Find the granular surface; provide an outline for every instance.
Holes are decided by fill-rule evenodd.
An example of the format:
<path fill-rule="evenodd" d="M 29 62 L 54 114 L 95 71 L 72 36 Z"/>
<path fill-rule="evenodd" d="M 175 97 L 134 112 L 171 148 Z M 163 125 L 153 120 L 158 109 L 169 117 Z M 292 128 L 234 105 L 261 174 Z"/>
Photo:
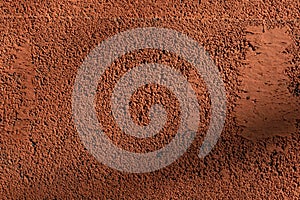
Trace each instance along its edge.
<path fill-rule="evenodd" d="M 0 184 L 0 199 L 300 199 L 300 151 L 299 98 L 300 70 L 299 44 L 300 24 L 299 2 L 290 0 L 258 1 L 246 0 L 212 1 L 208 0 L 198 1 L 61 1 L 55 0 L 47 2 L 25 1 L 7 1 L 0 1 L 0 109 Z M 227 97 L 227 113 L 225 127 L 218 142 L 209 155 L 202 159 L 198 158 L 198 151 L 208 126 L 210 117 L 210 98 L 201 76 L 183 59 L 170 53 L 152 49 L 145 49 L 124 55 L 113 63 L 99 81 L 96 102 L 97 116 L 108 137 L 117 145 L 127 150 L 141 153 L 158 149 L 169 143 L 175 134 L 180 118 L 180 108 L 174 94 L 166 88 L 153 84 L 139 88 L 132 96 L 130 110 L 134 122 L 141 125 L 149 123 L 148 110 L 155 103 L 162 103 L 166 108 L 168 120 L 164 128 L 156 137 L 147 139 L 137 139 L 124 134 L 117 129 L 109 110 L 109 99 L 113 85 L 122 76 L 123 70 L 144 62 L 159 62 L 180 70 L 192 85 L 195 90 L 200 106 L 200 125 L 196 138 L 186 153 L 172 164 L 160 170 L 148 173 L 133 174 L 114 170 L 100 163 L 90 154 L 82 143 L 75 127 L 72 112 L 72 92 L 77 71 L 88 53 L 104 40 L 120 32 L 139 27 L 162 27 L 172 29 L 185 34 L 197 41 L 207 51 L 218 68 L 224 81 Z"/>

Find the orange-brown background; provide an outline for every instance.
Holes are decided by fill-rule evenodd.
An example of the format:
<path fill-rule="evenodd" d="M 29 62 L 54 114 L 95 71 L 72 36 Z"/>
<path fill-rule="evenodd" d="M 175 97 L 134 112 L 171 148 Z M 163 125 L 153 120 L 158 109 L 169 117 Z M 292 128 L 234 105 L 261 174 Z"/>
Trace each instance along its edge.
<path fill-rule="evenodd" d="M 287 134 L 264 134 L 258 131 L 247 135 L 248 128 L 239 124 L 240 113 L 247 116 L 247 110 L 237 109 L 245 89 L 242 82 L 250 77 L 242 73 L 254 63 L 249 60 L 249 52 L 254 50 L 251 35 L 275 29 L 285 30 L 290 44 L 281 53 L 289 55 L 284 62 L 285 87 L 288 92 L 287 97 L 295 98 L 299 103 L 299 26 L 299 3 L 295 1 L 214 1 L 169 1 L 165 2 L 155 1 L 97 1 L 93 2 L 71 1 L 49 1 L 44 3 L 33 1 L 0 1 L 0 39 L 1 43 L 0 78 L 0 143 L 1 147 L 0 170 L 0 199 L 68 199 L 72 198 L 105 199 L 255 199 L 297 199 L 300 194 L 300 147 L 299 122 L 291 125 L 297 127 Z M 101 164 L 89 154 L 80 141 L 72 120 L 71 105 L 71 96 L 76 73 L 87 53 L 103 40 L 117 33 L 131 28 L 153 26 L 171 28 L 184 33 L 198 41 L 210 54 L 223 76 L 227 93 L 228 103 L 226 124 L 222 135 L 213 151 L 202 160 L 196 156 L 207 121 L 203 123 L 203 130 L 186 154 L 171 165 L 158 171 L 144 174 L 130 174 L 116 171 Z M 208 107 L 204 89 L 199 97 L 205 110 Z M 257 47 L 264 50 L 265 42 L 258 42 Z M 294 104 L 287 107 L 293 111 L 297 110 Z M 129 64 L 135 60 L 125 59 Z M 115 67 L 119 67 L 121 63 L 115 63 Z M 284 99 L 287 103 L 291 99 Z"/>

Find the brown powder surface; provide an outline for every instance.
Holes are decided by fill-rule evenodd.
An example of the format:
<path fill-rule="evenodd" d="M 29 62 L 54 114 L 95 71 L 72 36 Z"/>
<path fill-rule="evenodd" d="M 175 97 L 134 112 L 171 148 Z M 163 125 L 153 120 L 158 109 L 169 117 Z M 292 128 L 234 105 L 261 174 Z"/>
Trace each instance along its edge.
<path fill-rule="evenodd" d="M 297 120 L 300 120 L 300 101 L 299 97 L 295 96 L 288 90 L 289 78 L 285 72 L 288 68 L 290 64 L 291 57 L 286 50 L 293 41 L 289 36 L 286 28 L 276 28 L 268 30 L 261 26 L 254 26 L 246 28 L 246 38 L 249 42 L 249 49 L 246 55 L 246 66 L 241 71 L 241 98 L 237 102 L 236 113 L 238 125 L 244 128 L 242 135 L 250 139 L 267 137 L 271 137 L 276 135 L 281 136 L 297 132 Z"/>
<path fill-rule="evenodd" d="M 300 70 L 299 43 L 300 27 L 299 2 L 290 0 L 258 1 L 247 0 L 211 1 L 75 1 L 54 1 L 45 2 L 27 1 L 0 1 L 0 179 L 0 199 L 299 199 L 300 189 L 300 135 L 296 109 L 299 96 Z M 98 162 L 87 150 L 81 142 L 73 121 L 71 100 L 74 82 L 78 69 L 89 52 L 102 41 L 122 31 L 139 27 L 150 27 L 170 28 L 188 35 L 204 47 L 216 64 L 224 81 L 227 94 L 227 113 L 225 127 L 214 149 L 203 159 L 199 159 L 197 155 L 208 124 L 209 114 L 209 96 L 203 83 L 192 71 L 192 67 L 176 56 L 160 52 L 147 50 L 122 57 L 112 65 L 110 69 L 119 69 L 124 65 L 132 66 L 146 57 L 150 62 L 163 62 L 171 66 L 186 69 L 186 75 L 197 89 L 197 97 L 202 108 L 201 123 L 196 139 L 184 155 L 168 167 L 150 173 L 134 174 L 116 171 Z M 133 119 L 142 118 L 136 123 L 147 123 L 146 112 L 152 102 L 146 103 L 143 111 L 139 107 L 148 98 L 165 103 L 169 113 L 176 117 L 180 111 L 172 94 L 165 89 L 154 86 L 141 88 L 133 97 L 132 114 Z M 132 151 L 149 151 L 165 145 L 173 137 L 173 132 L 167 131 L 154 141 L 135 141 L 129 138 L 123 139 L 113 132 L 107 131 L 113 142 Z M 113 83 L 113 76 L 107 73 L 107 92 L 98 91 L 97 105 L 99 124 L 103 123 L 101 110 L 107 109 L 100 104 L 109 94 L 109 88 Z M 275 109 L 285 114 L 283 122 Z M 269 102 L 267 98 L 272 98 L 274 105 Z M 272 132 L 273 126 L 267 123 L 273 123 L 276 130 Z M 153 97 L 148 96 L 147 91 L 153 94 Z M 248 101 L 246 91 L 251 95 Z M 282 95 L 277 97 L 276 90 Z M 113 124 L 107 123 L 108 128 Z"/>

